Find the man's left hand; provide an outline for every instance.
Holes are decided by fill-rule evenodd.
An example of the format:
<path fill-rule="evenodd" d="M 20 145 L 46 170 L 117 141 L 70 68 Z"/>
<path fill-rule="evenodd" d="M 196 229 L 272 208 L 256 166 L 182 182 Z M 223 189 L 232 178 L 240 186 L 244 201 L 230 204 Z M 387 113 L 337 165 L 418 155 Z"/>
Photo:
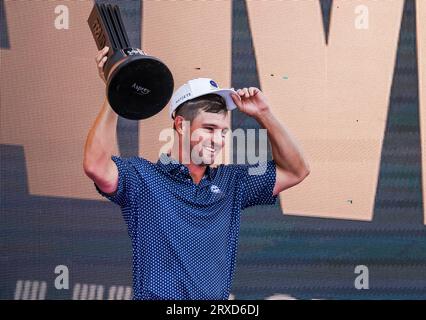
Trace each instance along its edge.
<path fill-rule="evenodd" d="M 232 94 L 232 98 L 234 102 L 237 106 L 239 110 L 252 117 L 256 117 L 270 110 L 269 105 L 265 96 L 258 88 L 254 87 L 246 88 L 236 90 L 237 94 Z"/>

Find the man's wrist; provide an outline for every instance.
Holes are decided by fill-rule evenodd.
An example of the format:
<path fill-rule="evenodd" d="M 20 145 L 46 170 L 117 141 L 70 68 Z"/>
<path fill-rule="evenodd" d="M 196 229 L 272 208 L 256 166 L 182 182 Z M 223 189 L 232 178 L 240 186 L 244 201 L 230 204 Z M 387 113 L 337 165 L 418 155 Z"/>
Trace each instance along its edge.
<path fill-rule="evenodd" d="M 266 122 L 274 117 L 274 116 L 272 113 L 272 112 L 269 107 L 268 107 L 259 111 L 254 117 L 255 118 L 257 122 L 261 123 L 261 124 Z"/>

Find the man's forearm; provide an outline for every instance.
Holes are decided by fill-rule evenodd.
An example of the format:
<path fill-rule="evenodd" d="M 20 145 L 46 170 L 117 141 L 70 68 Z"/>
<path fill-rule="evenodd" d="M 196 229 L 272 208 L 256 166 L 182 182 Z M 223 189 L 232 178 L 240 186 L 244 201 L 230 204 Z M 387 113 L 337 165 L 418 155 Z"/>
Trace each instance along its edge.
<path fill-rule="evenodd" d="M 267 129 L 268 137 L 270 141 L 272 149 L 273 158 L 278 166 L 283 169 L 291 172 L 298 176 L 302 176 L 309 172 L 309 167 L 303 155 L 301 150 L 284 126 L 273 114 L 270 110 L 267 110 L 254 117 L 263 128 Z"/>
<path fill-rule="evenodd" d="M 112 154 L 114 154 L 117 150 L 117 146 L 116 131 L 118 116 L 112 109 L 106 99 L 87 137 L 84 149 L 84 159 L 83 164 L 85 171 L 93 171 L 99 168 L 105 167 Z"/>

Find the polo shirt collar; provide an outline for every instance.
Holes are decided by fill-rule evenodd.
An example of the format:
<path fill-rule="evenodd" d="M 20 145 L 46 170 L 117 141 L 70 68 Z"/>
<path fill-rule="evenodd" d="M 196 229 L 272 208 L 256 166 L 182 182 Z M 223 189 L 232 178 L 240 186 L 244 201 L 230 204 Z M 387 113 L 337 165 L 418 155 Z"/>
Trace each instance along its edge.
<path fill-rule="evenodd" d="M 180 172 L 185 174 L 189 176 L 190 174 L 188 167 L 181 163 L 177 160 L 169 155 L 165 153 L 161 153 L 161 154 L 157 162 L 157 166 L 158 165 L 166 171 L 170 173 L 176 173 Z M 212 175 L 212 170 L 210 166 L 206 166 L 205 176 L 207 176 L 211 181 Z"/>

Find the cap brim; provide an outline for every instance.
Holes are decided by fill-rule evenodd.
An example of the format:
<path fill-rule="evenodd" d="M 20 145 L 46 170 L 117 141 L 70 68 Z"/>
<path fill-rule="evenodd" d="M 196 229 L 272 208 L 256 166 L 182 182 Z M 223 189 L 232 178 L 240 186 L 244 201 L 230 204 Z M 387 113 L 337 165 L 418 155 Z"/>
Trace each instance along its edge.
<path fill-rule="evenodd" d="M 237 94 L 235 90 L 231 89 L 219 89 L 219 90 L 211 92 L 211 94 L 217 94 L 221 96 L 225 99 L 227 107 L 228 110 L 230 111 L 236 109 L 237 107 L 232 98 L 232 94 Z"/>

